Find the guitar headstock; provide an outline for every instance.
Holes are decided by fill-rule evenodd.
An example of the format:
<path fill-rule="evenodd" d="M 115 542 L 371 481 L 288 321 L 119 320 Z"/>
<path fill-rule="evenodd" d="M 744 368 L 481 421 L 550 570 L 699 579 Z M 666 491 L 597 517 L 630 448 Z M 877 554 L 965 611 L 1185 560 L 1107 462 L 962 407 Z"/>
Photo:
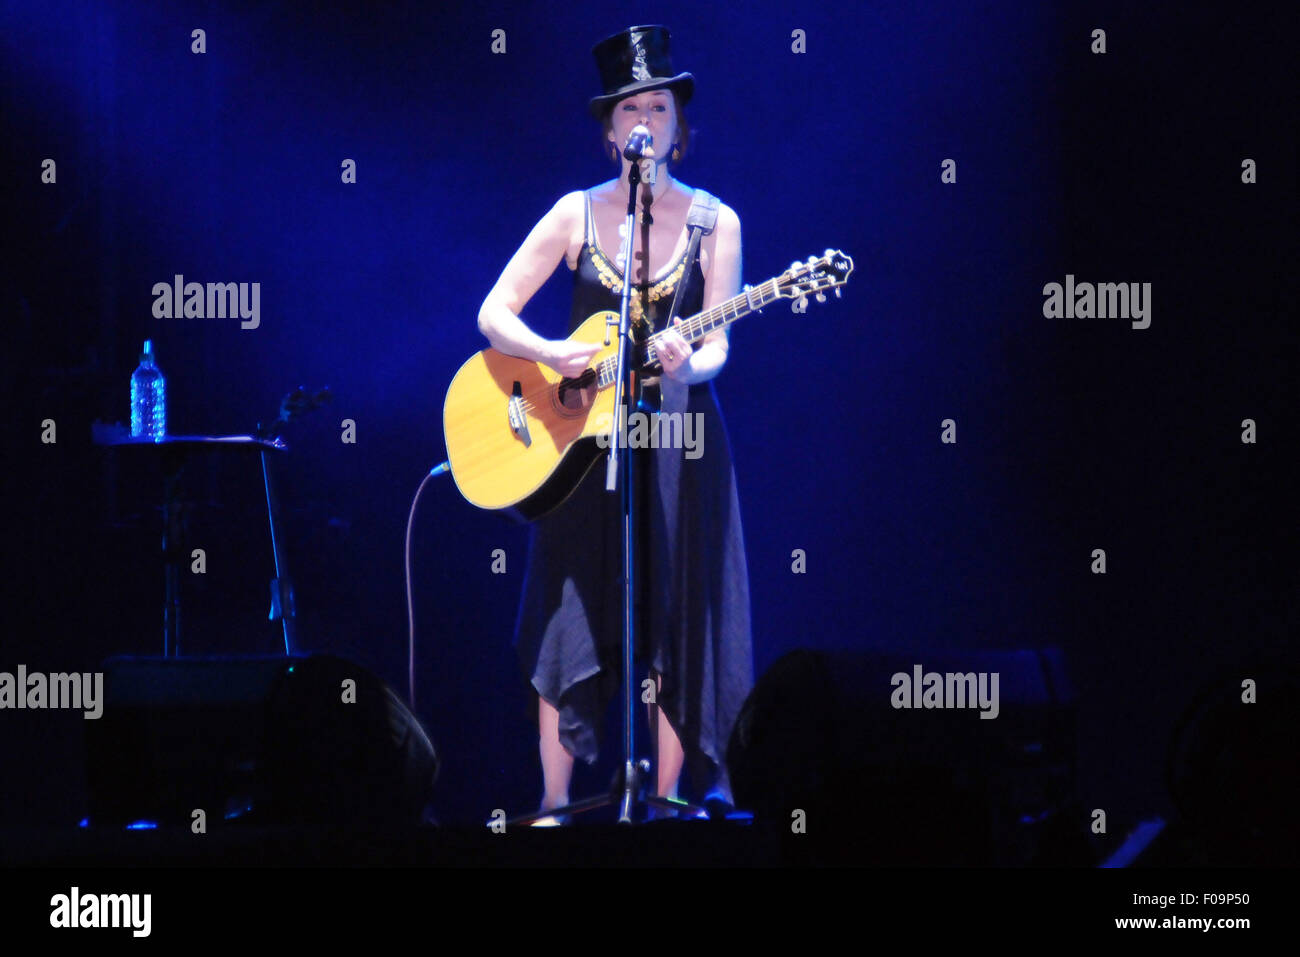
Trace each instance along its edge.
<path fill-rule="evenodd" d="M 839 250 L 827 249 L 821 257 L 810 257 L 805 263 L 795 262 L 775 280 L 777 294 L 797 301 L 792 307 L 801 312 L 806 308 L 808 295 L 814 295 L 819 302 L 826 302 L 825 289 L 834 289 L 836 297 L 840 295 L 839 289 L 845 284 L 853 269 L 853 262 L 851 257 Z"/>

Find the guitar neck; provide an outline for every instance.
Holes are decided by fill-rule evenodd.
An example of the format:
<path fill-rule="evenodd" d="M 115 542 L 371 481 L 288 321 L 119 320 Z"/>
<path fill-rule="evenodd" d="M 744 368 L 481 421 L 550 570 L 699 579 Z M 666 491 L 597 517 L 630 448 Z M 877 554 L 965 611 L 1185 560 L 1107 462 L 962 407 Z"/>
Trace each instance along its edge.
<path fill-rule="evenodd" d="M 726 327 L 741 318 L 781 298 L 776 278 L 750 288 L 714 307 L 683 321 L 681 325 L 672 327 L 688 342 L 694 343 L 712 332 Z M 617 366 L 617 356 L 610 356 L 597 367 L 598 387 L 602 388 L 612 385 Z M 647 365 L 658 362 L 657 345 L 663 331 L 649 337 L 644 345 L 645 353 L 644 357 Z"/>

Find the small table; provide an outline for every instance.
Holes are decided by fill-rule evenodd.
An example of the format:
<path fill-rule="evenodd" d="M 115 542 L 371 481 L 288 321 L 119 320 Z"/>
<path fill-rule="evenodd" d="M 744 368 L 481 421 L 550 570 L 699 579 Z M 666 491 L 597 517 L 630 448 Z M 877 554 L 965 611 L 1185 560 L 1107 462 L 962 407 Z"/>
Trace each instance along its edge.
<path fill-rule="evenodd" d="M 256 452 L 261 456 L 264 480 L 267 490 L 272 544 L 277 566 L 277 588 L 280 583 L 280 557 L 274 524 L 276 508 L 270 490 L 266 452 L 288 452 L 288 446 L 278 439 L 270 440 L 248 435 L 214 436 L 190 435 L 168 435 L 158 440 L 133 436 L 121 425 L 107 426 L 96 422 L 92 429 L 93 443 L 107 447 L 138 450 L 130 453 L 154 459 L 162 470 L 164 481 L 164 505 L 162 546 L 166 578 L 164 608 L 164 657 L 178 657 L 180 653 L 180 567 L 185 558 L 180 545 L 181 533 L 179 487 L 184 466 L 195 453 L 218 451 L 249 453 Z M 289 648 L 291 608 L 289 600 L 280 603 L 285 628 L 286 654 L 292 653 Z"/>

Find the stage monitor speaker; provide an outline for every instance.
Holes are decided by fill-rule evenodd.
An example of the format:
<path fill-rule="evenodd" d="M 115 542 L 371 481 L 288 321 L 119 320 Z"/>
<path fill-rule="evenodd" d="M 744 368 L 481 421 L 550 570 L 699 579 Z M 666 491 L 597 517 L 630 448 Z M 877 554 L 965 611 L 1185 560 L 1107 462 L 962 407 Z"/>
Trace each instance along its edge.
<path fill-rule="evenodd" d="M 807 836 L 826 839 L 806 842 L 851 863 L 971 865 L 1049 863 L 1090 864 L 1085 821 L 1073 821 L 1075 762 L 1073 697 L 1059 650 L 957 653 L 800 651 L 785 654 L 764 674 L 741 709 L 727 749 L 728 770 L 737 806 L 790 829 L 797 810 L 803 812 Z M 901 684 L 892 677 L 902 673 L 912 685 L 917 662 L 928 673 L 998 675 L 997 713 L 970 700 L 961 708 L 894 707 Z M 908 686 L 906 700 L 915 706 L 919 699 Z"/>
<path fill-rule="evenodd" d="M 1300 671 L 1289 660 L 1234 663 L 1199 692 L 1176 725 L 1166 765 L 1166 778 L 1173 803 L 1179 813 L 1174 822 L 1191 863 L 1202 866 L 1225 867 L 1263 866 L 1275 867 L 1293 866 L 1300 855 L 1300 819 L 1296 816 L 1300 795 L 1300 762 L 1296 759 L 1295 736 L 1300 724 Z"/>
<path fill-rule="evenodd" d="M 89 819 L 91 826 L 191 825 L 195 810 L 203 809 L 208 828 L 235 821 L 264 825 L 325 824 L 367 830 L 418 824 L 427 816 L 438 768 L 435 749 L 419 723 L 392 690 L 366 669 L 338 657 L 318 655 L 303 657 L 201 658 L 115 658 L 105 662 L 104 716 L 86 724 Z"/>

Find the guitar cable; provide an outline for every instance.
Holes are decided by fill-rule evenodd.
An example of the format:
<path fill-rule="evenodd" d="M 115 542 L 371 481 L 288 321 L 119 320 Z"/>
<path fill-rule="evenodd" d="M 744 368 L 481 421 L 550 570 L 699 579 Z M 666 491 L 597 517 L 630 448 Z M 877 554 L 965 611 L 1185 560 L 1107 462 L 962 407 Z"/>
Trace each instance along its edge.
<path fill-rule="evenodd" d="M 449 461 L 445 461 L 429 471 L 420 484 L 413 498 L 409 512 L 405 538 L 405 574 L 408 620 L 408 693 L 410 710 L 414 713 L 416 708 L 415 677 L 415 637 L 411 543 L 414 518 L 421 493 L 431 478 L 450 472 Z"/>

